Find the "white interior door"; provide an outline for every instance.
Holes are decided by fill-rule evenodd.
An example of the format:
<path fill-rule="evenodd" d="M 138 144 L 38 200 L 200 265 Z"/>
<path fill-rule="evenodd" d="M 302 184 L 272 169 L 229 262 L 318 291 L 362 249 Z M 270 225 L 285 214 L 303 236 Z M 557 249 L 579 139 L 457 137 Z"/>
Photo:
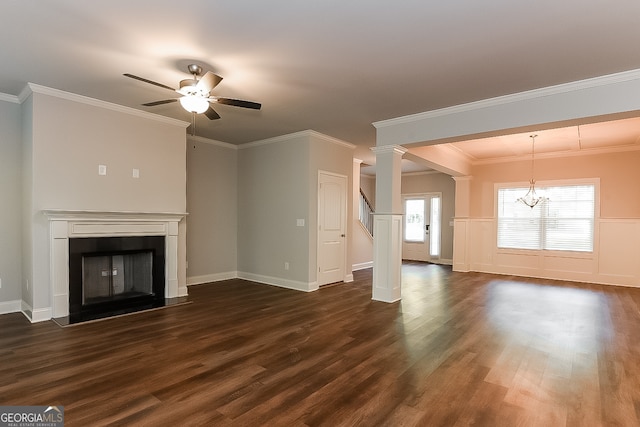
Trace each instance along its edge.
<path fill-rule="evenodd" d="M 343 176 L 321 172 L 319 176 L 318 201 L 318 222 L 319 226 L 318 239 L 318 284 L 321 285 L 343 281 L 345 276 L 346 240 L 346 197 L 347 177 Z"/>
<path fill-rule="evenodd" d="M 440 256 L 440 233 L 441 229 L 440 212 L 440 202 L 441 198 L 439 194 L 426 194 L 420 195 L 403 196 L 404 217 L 403 238 L 403 259 L 421 261 L 430 261 Z"/>

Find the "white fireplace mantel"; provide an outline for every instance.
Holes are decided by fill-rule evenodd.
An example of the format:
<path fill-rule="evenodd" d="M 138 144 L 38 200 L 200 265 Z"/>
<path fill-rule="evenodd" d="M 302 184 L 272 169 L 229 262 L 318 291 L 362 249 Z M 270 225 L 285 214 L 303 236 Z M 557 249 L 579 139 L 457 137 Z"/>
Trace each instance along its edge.
<path fill-rule="evenodd" d="M 178 239 L 179 229 L 178 224 L 188 213 L 181 213 L 106 211 L 75 210 L 45 209 L 43 213 L 49 219 L 50 238 L 50 275 L 52 302 L 52 314 L 54 318 L 63 317 L 69 315 L 69 239 L 84 237 L 165 236 L 165 298 L 173 298 L 187 295 L 186 285 L 180 288 L 178 278 Z"/>

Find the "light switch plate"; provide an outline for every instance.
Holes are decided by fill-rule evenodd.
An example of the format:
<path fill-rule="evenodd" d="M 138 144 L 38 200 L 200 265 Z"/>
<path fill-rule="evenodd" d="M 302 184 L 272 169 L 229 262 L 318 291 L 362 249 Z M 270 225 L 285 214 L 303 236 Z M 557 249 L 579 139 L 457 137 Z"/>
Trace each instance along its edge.
<path fill-rule="evenodd" d="M 132 177 L 134 178 L 138 178 L 140 177 L 140 173 L 139 169 L 135 168 L 134 168 L 132 172 Z"/>
<path fill-rule="evenodd" d="M 102 176 L 106 176 L 107 174 L 107 166 L 105 165 L 99 165 L 98 170 L 98 174 Z"/>
<path fill-rule="evenodd" d="M 296 223 L 298 227 L 303 227 L 305 224 L 305 220 L 303 219 L 297 219 L 297 223 Z"/>

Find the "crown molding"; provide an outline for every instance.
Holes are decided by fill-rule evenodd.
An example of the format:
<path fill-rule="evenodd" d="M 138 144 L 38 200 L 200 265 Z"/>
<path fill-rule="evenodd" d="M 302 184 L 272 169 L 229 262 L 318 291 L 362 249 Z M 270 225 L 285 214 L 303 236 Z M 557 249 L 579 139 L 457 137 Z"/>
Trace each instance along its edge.
<path fill-rule="evenodd" d="M 409 151 L 408 149 L 402 146 L 398 145 L 388 145 L 384 146 L 378 146 L 370 147 L 370 150 L 377 155 L 378 154 L 394 153 L 402 155 Z"/>
<path fill-rule="evenodd" d="M 403 177 L 407 176 L 415 176 L 430 175 L 439 174 L 448 175 L 444 173 L 436 170 L 429 170 L 427 171 L 426 171 L 405 172 L 401 174 Z"/>
<path fill-rule="evenodd" d="M 635 145 L 620 146 L 605 148 L 595 148 L 575 150 L 571 151 L 567 150 L 548 153 L 535 153 L 535 160 L 559 158 L 575 157 L 593 155 L 601 155 L 625 152 L 640 151 L 640 145 L 634 144 Z M 531 154 L 526 155 L 504 157 L 498 158 L 494 158 L 482 160 L 475 160 L 470 163 L 474 166 L 478 166 L 521 161 L 531 161 Z"/>
<path fill-rule="evenodd" d="M 355 145 L 339 139 L 321 133 L 316 131 L 308 130 L 304 131 L 310 136 L 314 136 L 315 137 L 334 144 L 342 146 L 349 149 L 355 149 L 356 147 Z"/>
<path fill-rule="evenodd" d="M 551 95 L 566 93 L 574 91 L 593 88 L 612 84 L 635 80 L 640 80 L 640 68 L 628 71 L 551 86 L 472 102 L 443 108 L 381 121 L 373 122 L 373 126 L 377 129 L 400 124 L 409 123 L 426 119 L 482 109 L 495 106 L 507 104 L 519 101 L 535 99 Z"/>
<path fill-rule="evenodd" d="M 239 145 L 238 148 L 241 149 L 251 148 L 259 146 L 290 141 L 290 140 L 308 137 L 313 137 L 321 139 L 328 142 L 343 146 L 350 149 L 355 149 L 355 145 L 349 143 L 323 134 L 312 130 L 306 130 L 297 132 L 247 143 Z"/>
<path fill-rule="evenodd" d="M 2 101 L 19 104 L 20 102 L 19 98 L 17 96 L 13 95 L 6 94 L 4 93 L 0 93 L 0 101 Z"/>
<path fill-rule="evenodd" d="M 187 135 L 187 142 L 196 142 L 203 143 L 220 147 L 234 150 L 238 150 L 238 146 L 228 143 L 203 137 L 192 135 Z"/>
<path fill-rule="evenodd" d="M 72 101 L 110 110 L 157 121 L 185 128 L 191 123 L 181 120 L 175 119 L 120 105 L 105 101 L 100 100 L 93 98 L 43 86 L 28 82 L 26 88 L 18 95 L 21 103 L 32 93 L 37 93 Z"/>
<path fill-rule="evenodd" d="M 29 84 L 28 84 L 24 86 L 24 87 L 18 95 L 18 99 L 21 104 L 33 93 L 33 91 Z M 38 86 L 36 85 L 34 84 L 34 86 Z"/>

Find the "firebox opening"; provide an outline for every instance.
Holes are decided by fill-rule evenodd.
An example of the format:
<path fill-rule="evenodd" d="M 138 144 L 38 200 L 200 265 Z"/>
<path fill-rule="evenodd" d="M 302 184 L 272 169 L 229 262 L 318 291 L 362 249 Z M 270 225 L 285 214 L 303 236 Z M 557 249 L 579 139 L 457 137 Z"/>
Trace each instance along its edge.
<path fill-rule="evenodd" d="M 99 254 L 91 254 L 83 256 L 82 261 L 83 276 L 82 281 L 83 305 L 97 304 L 108 301 L 119 300 L 133 297 L 153 295 L 152 281 L 153 252 L 149 251 L 135 252 L 131 253 Z"/>
<path fill-rule="evenodd" d="M 69 239 L 69 321 L 73 323 L 163 306 L 165 302 L 165 244 L 163 236 L 132 236 L 128 237 L 112 237 L 78 238 Z"/>

